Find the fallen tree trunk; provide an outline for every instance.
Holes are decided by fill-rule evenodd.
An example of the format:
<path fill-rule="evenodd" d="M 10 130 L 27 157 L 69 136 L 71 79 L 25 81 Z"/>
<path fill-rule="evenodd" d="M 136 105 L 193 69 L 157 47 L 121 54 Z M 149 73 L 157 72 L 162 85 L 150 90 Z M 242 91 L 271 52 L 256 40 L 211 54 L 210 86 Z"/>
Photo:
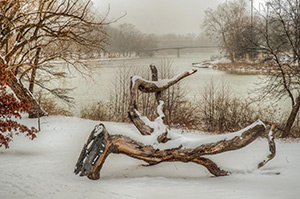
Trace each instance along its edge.
<path fill-rule="evenodd" d="M 204 166 L 208 169 L 210 173 L 216 176 L 221 176 L 228 175 L 230 172 L 220 169 L 218 165 L 203 155 L 213 155 L 232 150 L 236 150 L 244 147 L 266 132 L 266 127 L 260 120 L 242 130 L 233 134 L 228 134 L 227 140 L 224 138 L 214 142 L 196 143 L 193 146 L 189 145 L 183 145 L 180 141 L 185 139 L 183 134 L 175 134 L 168 129 L 164 123 L 163 102 L 161 99 L 161 92 L 186 77 L 195 73 L 196 69 L 184 72 L 170 79 L 159 80 L 157 76 L 157 70 L 154 65 L 150 65 L 152 73 L 152 81 L 136 76 L 131 77 L 129 107 L 128 114 L 130 119 L 139 131 L 142 136 L 147 136 L 151 143 L 143 143 L 126 136 L 109 134 L 103 124 L 97 125 L 91 133 L 87 142 L 83 148 L 75 168 L 75 173 L 95 180 L 100 178 L 100 171 L 108 155 L 112 153 L 120 154 L 124 154 L 131 157 L 145 161 L 150 166 L 158 164 L 162 162 L 172 162 L 176 161 L 185 162 L 193 162 Z M 158 106 L 156 111 L 158 116 L 154 121 L 150 121 L 146 116 L 142 116 L 137 105 L 139 91 L 147 93 L 155 93 Z M 267 158 L 257 166 L 262 167 L 275 156 L 275 145 L 272 129 L 268 135 L 270 154 Z M 165 147 L 159 148 L 162 144 Z M 167 141 L 169 145 L 166 145 Z"/>
<path fill-rule="evenodd" d="M 218 165 L 211 160 L 201 156 L 208 155 L 212 155 L 222 153 L 227 151 L 236 150 L 244 147 L 252 142 L 257 138 L 265 133 L 265 125 L 259 121 L 247 127 L 247 128 L 238 135 L 230 139 L 225 139 L 215 142 L 200 145 L 194 148 L 185 148 L 181 145 L 175 148 L 162 150 L 155 148 L 151 145 L 147 145 L 132 139 L 129 137 L 121 135 L 110 135 L 103 124 L 97 125 L 91 133 L 87 142 L 84 146 L 76 165 L 74 172 L 82 176 L 86 176 L 90 179 L 96 180 L 100 178 L 100 171 L 108 155 L 112 153 L 119 154 L 124 154 L 133 158 L 142 160 L 148 163 L 148 166 L 156 165 L 162 162 L 172 162 L 176 161 L 185 162 L 193 162 L 202 165 L 208 169 L 210 173 L 216 176 L 224 176 L 229 174 L 231 172 L 220 169 Z M 271 150 L 272 146 L 275 146 L 274 139 L 270 138 L 269 141 L 271 155 L 267 156 L 269 157 L 257 166 L 260 167 L 275 156 L 275 150 Z M 272 137 L 272 132 L 267 136 Z"/>

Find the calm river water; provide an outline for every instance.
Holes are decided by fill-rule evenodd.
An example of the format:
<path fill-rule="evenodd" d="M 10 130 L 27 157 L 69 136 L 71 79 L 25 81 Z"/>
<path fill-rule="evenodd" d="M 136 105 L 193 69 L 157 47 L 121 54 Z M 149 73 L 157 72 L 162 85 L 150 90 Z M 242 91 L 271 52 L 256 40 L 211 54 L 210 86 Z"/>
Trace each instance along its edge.
<path fill-rule="evenodd" d="M 218 52 L 212 52 L 204 53 L 182 54 L 180 58 L 177 58 L 176 55 L 165 55 L 161 54 L 151 58 L 113 59 L 115 60 L 93 60 L 88 63 L 96 67 L 93 72 L 90 78 L 85 78 L 75 73 L 74 77 L 70 79 L 64 80 L 63 85 L 64 87 L 75 88 L 71 94 L 75 99 L 75 105 L 72 111 L 78 116 L 82 107 L 98 101 L 108 101 L 109 99 L 110 89 L 112 89 L 112 84 L 115 80 L 118 73 L 122 67 L 140 67 L 145 69 L 143 70 L 149 70 L 149 65 L 152 64 L 159 65 L 162 61 L 167 59 L 172 62 L 172 66 L 179 72 L 192 69 L 192 63 L 210 59 L 211 56 Z M 212 81 L 217 85 L 225 84 L 229 86 L 232 94 L 248 98 L 250 95 L 251 90 L 255 89 L 256 85 L 263 76 L 264 75 L 234 74 L 207 68 L 198 68 L 198 72 L 190 76 L 183 80 L 183 87 L 189 90 L 188 96 L 187 97 L 193 100 L 201 96 L 201 93 L 208 84 Z M 280 103 L 280 107 L 288 111 L 289 103 L 287 100 Z"/>

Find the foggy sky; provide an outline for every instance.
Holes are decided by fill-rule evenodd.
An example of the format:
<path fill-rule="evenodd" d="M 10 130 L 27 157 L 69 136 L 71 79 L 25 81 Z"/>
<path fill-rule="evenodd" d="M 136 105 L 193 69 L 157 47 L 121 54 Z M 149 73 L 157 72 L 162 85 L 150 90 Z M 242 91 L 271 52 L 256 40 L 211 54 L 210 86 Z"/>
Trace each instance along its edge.
<path fill-rule="evenodd" d="M 108 10 L 109 5 L 110 9 L 108 19 L 115 19 L 123 15 L 127 12 L 126 16 L 120 19 L 114 26 L 124 23 L 132 23 L 140 30 L 145 33 L 164 34 L 171 33 L 182 34 L 193 33 L 198 35 L 201 31 L 201 25 L 205 15 L 204 11 L 209 7 L 214 9 L 218 5 L 226 1 L 227 0 L 93 0 L 94 4 L 103 16 Z M 255 7 L 257 5 L 260 0 L 254 0 Z"/>

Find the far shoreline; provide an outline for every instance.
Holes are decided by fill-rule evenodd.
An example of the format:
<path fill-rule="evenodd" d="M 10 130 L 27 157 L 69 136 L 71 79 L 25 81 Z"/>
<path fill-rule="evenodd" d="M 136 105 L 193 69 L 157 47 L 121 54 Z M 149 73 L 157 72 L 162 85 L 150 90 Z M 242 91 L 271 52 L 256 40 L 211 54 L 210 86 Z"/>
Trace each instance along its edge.
<path fill-rule="evenodd" d="M 226 60 L 215 60 L 213 61 L 203 61 L 200 66 L 193 66 L 196 68 L 210 68 L 216 70 L 224 71 L 228 73 L 237 74 L 258 75 L 267 75 L 277 73 L 281 72 L 280 71 L 277 66 L 272 65 L 269 63 L 257 63 L 241 62 L 237 62 L 233 63 Z"/>

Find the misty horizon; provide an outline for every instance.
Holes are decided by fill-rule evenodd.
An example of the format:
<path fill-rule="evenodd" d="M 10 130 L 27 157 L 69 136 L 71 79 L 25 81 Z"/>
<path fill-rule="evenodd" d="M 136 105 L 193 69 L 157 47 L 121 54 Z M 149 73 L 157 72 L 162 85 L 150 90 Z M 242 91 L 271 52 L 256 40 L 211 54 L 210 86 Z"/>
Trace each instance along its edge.
<path fill-rule="evenodd" d="M 117 22 L 113 23 L 112 26 L 117 26 L 124 23 L 129 23 L 134 25 L 138 29 L 144 33 L 162 35 L 173 33 L 178 34 L 194 34 L 199 35 L 202 31 L 202 25 L 205 15 L 205 11 L 209 8 L 215 9 L 219 4 L 226 2 L 226 0 L 213 0 L 215 1 L 207 0 L 166 0 L 162 1 L 158 0 L 117 0 L 92 0 L 99 14 L 104 15 L 108 12 L 107 20 L 110 21 L 120 18 Z M 254 0 L 254 7 L 258 8 L 259 4 L 263 0 Z M 250 1 L 245 1 L 250 4 Z"/>

